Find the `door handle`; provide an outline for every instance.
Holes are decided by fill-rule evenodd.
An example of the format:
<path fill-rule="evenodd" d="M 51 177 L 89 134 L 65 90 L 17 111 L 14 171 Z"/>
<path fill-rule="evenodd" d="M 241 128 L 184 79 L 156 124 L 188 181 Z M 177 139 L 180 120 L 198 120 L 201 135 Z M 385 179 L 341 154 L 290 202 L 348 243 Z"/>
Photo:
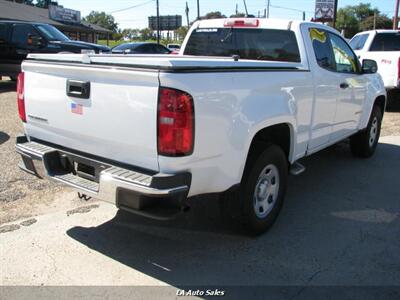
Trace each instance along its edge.
<path fill-rule="evenodd" d="M 88 99 L 90 96 L 90 83 L 91 82 L 87 81 L 67 80 L 67 84 L 66 91 L 67 95 L 73 97 L 85 99 Z"/>
<path fill-rule="evenodd" d="M 349 86 L 349 84 L 345 82 L 344 82 L 340 84 L 340 88 L 343 89 L 347 89 Z"/>

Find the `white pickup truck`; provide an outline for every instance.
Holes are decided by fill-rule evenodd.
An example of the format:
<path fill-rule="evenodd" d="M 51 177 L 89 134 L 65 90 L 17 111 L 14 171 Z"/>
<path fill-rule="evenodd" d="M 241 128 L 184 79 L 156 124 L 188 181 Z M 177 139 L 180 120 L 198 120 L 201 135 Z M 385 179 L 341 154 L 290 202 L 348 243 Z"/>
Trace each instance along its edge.
<path fill-rule="evenodd" d="M 393 89 L 400 90 L 400 30 L 373 30 L 358 33 L 351 39 L 350 44 L 355 52 L 358 56 L 361 62 L 364 59 L 371 59 L 376 61 L 378 65 L 378 72 L 382 77 L 386 89 L 390 92 L 394 92 Z M 400 96 L 398 96 L 396 100 L 400 101 Z"/>
<path fill-rule="evenodd" d="M 376 149 L 386 101 L 386 93 L 381 77 L 376 73 L 376 62 L 367 59 L 361 66 L 352 49 L 334 29 L 314 23 L 282 20 L 244 18 L 199 21 L 193 25 L 184 42 L 180 54 L 175 56 L 161 55 L 32 54 L 23 62 L 17 88 L 19 113 L 24 125 L 25 134 L 17 137 L 16 148 L 22 159 L 21 168 L 34 175 L 51 178 L 71 186 L 83 194 L 113 203 L 118 207 L 141 215 L 162 219 L 171 217 L 186 208 L 188 198 L 202 194 L 217 193 L 240 210 L 241 222 L 250 233 L 259 234 L 271 226 L 282 207 L 289 172 L 296 174 L 305 169 L 296 161 L 350 136 L 351 151 L 358 157 L 370 157 Z"/>

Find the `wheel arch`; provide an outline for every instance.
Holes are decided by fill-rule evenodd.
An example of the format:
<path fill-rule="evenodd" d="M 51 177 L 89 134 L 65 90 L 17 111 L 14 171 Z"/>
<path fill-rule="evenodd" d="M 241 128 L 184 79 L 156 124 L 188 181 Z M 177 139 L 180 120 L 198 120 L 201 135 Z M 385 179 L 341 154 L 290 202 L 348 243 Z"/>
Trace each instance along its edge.
<path fill-rule="evenodd" d="M 255 160 L 261 153 L 269 144 L 274 144 L 280 147 L 284 152 L 288 162 L 291 162 L 294 151 L 294 139 L 295 137 L 294 128 L 292 124 L 288 122 L 279 123 L 267 126 L 258 130 L 253 134 L 246 153 L 245 162 L 242 167 L 241 178 L 242 178 L 247 165 Z"/>

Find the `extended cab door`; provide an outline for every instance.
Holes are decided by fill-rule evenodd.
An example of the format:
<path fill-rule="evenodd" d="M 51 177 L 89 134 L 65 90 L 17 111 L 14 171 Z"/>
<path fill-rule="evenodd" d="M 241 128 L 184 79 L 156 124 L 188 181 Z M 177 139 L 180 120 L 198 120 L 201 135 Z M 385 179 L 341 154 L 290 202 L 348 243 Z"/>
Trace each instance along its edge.
<path fill-rule="evenodd" d="M 310 134 L 310 139 L 308 149 L 310 151 L 316 150 L 329 142 L 334 124 L 338 95 L 340 91 L 340 85 L 342 81 L 341 74 L 336 73 L 335 59 L 333 53 L 332 47 L 329 38 L 328 32 L 320 28 L 303 25 L 302 32 L 308 53 L 310 66 L 313 75 L 314 85 L 314 102 Z"/>
<path fill-rule="evenodd" d="M 359 72 L 359 64 L 355 54 L 343 39 L 339 36 L 329 31 L 316 27 L 308 26 L 302 30 L 305 37 L 305 42 L 309 45 L 308 49 L 312 51 L 310 54 L 310 62 L 314 79 L 314 105 L 310 136 L 310 140 L 308 148 L 310 153 L 317 150 L 326 145 L 350 134 L 357 128 L 366 91 L 366 79 Z"/>
<path fill-rule="evenodd" d="M 366 96 L 366 77 L 361 74 L 360 66 L 356 55 L 342 37 L 329 31 L 329 36 L 333 51 L 335 60 L 335 68 L 341 79 L 340 82 L 334 124 L 332 131 L 331 140 L 337 140 L 345 137 L 357 130 L 362 110 L 363 103 Z"/>

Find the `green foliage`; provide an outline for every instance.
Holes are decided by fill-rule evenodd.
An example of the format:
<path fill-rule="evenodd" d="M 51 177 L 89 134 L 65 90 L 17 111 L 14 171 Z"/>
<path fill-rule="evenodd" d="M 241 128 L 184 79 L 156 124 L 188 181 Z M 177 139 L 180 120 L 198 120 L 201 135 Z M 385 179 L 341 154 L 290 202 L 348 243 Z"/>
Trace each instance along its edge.
<path fill-rule="evenodd" d="M 188 31 L 188 28 L 186 26 L 182 26 L 180 27 L 176 30 L 175 31 L 178 40 L 183 40 L 185 37 Z"/>
<path fill-rule="evenodd" d="M 54 5 L 58 5 L 57 1 L 45 0 L 36 0 L 36 2 L 35 6 L 42 8 L 49 8 L 47 7 L 51 4 Z M 25 4 L 28 4 L 32 5 L 34 1 L 31 1 L 27 0 L 29 1 L 23 1 L 25 2 L 30 2 Z"/>
<path fill-rule="evenodd" d="M 244 13 L 238 13 L 236 14 L 230 15 L 230 18 L 239 18 L 246 17 L 246 14 Z"/>
<path fill-rule="evenodd" d="M 153 32 L 152 30 L 148 28 L 145 28 L 140 30 L 140 35 L 141 39 L 146 40 L 153 38 L 154 33 Z"/>
<path fill-rule="evenodd" d="M 92 11 L 89 15 L 82 19 L 85 21 L 89 23 L 97 25 L 110 30 L 114 32 L 115 33 L 117 33 L 118 27 L 118 23 L 116 23 L 114 17 L 111 15 L 104 12 L 94 11 Z"/>
<path fill-rule="evenodd" d="M 208 13 L 204 16 L 199 19 L 211 19 L 226 18 L 225 14 L 224 16 L 220 11 L 216 11 L 214 12 L 210 12 Z"/>
<path fill-rule="evenodd" d="M 390 19 L 385 15 L 377 15 L 376 20 L 376 29 L 391 29 L 393 28 L 393 24 L 391 19 Z M 362 21 L 360 25 L 360 28 L 362 31 L 371 30 L 374 28 L 374 16 L 369 16 Z"/>
<path fill-rule="evenodd" d="M 338 10 L 337 18 L 336 23 L 336 28 L 340 31 L 345 30 L 345 37 L 351 37 L 358 32 L 366 30 L 373 29 L 374 14 L 376 14 L 376 29 L 391 28 L 391 20 L 385 15 L 380 13 L 380 11 L 376 8 L 372 8 L 370 3 L 362 3 L 352 6 L 347 6 Z"/>

